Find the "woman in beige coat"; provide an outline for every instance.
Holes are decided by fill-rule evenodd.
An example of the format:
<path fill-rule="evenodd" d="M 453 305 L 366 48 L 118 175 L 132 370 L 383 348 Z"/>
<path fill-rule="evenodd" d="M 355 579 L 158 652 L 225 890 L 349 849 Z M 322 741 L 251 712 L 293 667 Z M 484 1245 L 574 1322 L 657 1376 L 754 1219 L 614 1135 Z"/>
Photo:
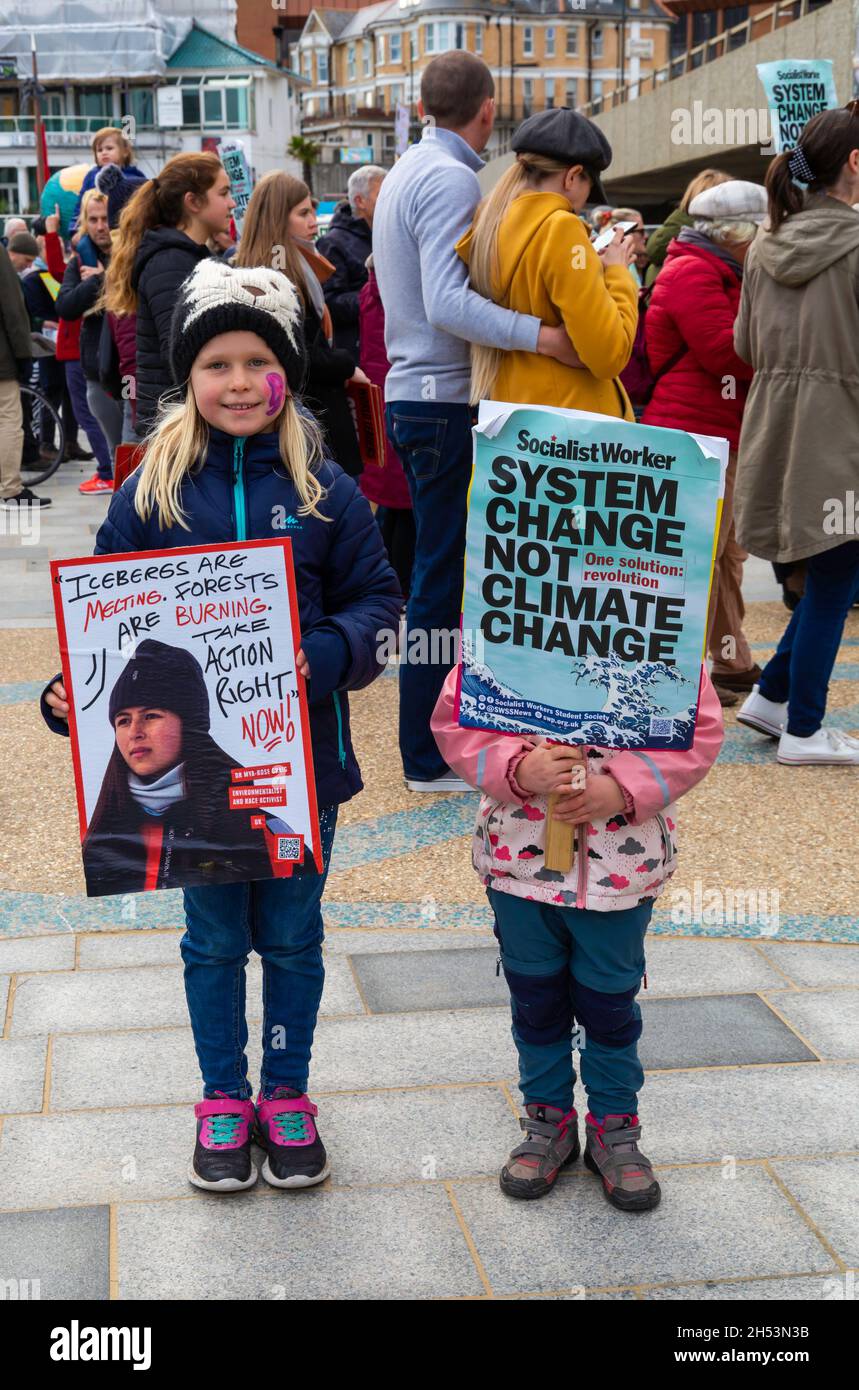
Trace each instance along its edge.
<path fill-rule="evenodd" d="M 734 506 L 738 543 L 753 554 L 775 562 L 806 562 L 806 589 L 773 656 L 737 717 L 742 723 L 779 738 L 779 763 L 859 764 L 859 741 L 823 725 L 828 684 L 837 655 L 847 613 L 859 589 L 859 519 L 854 508 L 859 493 L 859 215 L 851 205 L 859 200 L 859 101 L 818 115 L 806 125 L 796 150 L 774 157 L 766 176 L 769 216 L 746 257 L 741 303 L 733 334 L 737 354 L 755 368 L 742 425 Z"/>

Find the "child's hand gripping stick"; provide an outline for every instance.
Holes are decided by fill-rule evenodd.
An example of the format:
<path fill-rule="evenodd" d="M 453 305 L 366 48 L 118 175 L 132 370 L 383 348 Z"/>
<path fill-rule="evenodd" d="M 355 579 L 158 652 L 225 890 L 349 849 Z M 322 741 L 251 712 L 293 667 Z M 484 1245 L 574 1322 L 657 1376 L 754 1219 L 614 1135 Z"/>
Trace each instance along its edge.
<path fill-rule="evenodd" d="M 553 814 L 558 800 L 569 790 L 582 791 L 585 785 L 586 771 L 585 751 L 582 746 L 567 748 L 572 762 L 570 769 L 571 788 L 550 793 L 548 801 L 548 817 L 546 829 L 544 866 L 548 869 L 568 874 L 572 868 L 577 827 L 570 823 L 559 820 Z"/>

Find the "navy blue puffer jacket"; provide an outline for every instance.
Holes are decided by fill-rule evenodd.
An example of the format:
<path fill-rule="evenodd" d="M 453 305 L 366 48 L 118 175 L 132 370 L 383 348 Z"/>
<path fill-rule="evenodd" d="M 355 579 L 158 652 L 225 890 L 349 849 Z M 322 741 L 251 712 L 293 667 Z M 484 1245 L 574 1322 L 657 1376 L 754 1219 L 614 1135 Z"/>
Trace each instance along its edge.
<path fill-rule="evenodd" d="M 96 539 L 96 555 L 286 536 L 292 541 L 302 645 L 312 673 L 308 688 L 311 738 L 319 808 L 350 800 L 363 786 L 351 742 L 347 691 L 367 687 L 383 669 L 377 659 L 380 630 L 397 629 L 402 601 L 398 580 L 389 564 L 379 530 L 367 503 L 354 481 L 334 463 L 326 460 L 317 474 L 328 495 L 318 508 L 330 521 L 298 515 L 299 498 L 279 456 L 276 431 L 241 439 L 211 428 L 209 451 L 203 468 L 186 478 L 180 497 L 190 530 L 177 525 L 161 530 L 157 514 L 144 522 L 133 507 L 138 475 L 132 475 L 116 493 Z M 42 711 L 52 730 L 68 733 L 68 725 L 53 716 L 43 698 Z"/>

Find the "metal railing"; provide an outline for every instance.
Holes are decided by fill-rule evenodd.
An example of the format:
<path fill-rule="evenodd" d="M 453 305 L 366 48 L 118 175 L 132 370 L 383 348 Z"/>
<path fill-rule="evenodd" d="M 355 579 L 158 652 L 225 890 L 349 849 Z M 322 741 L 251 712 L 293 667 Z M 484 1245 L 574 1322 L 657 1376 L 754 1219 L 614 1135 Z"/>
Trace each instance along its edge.
<path fill-rule="evenodd" d="M 115 124 L 118 118 L 106 116 L 63 116 L 47 114 L 42 116 L 42 124 L 49 138 L 52 133 L 90 135 L 108 125 Z M 0 137 L 4 134 L 16 134 L 33 135 L 35 131 L 35 118 L 31 116 L 15 115 L 16 116 L 0 115 Z M 136 132 L 156 132 L 160 128 L 155 124 L 143 124 L 137 121 Z"/>
<path fill-rule="evenodd" d="M 635 82 L 628 81 L 581 107 L 581 113 L 588 117 L 603 113 L 636 98 L 648 90 L 655 90 L 666 82 L 682 76 L 754 40 L 763 37 L 821 7 L 815 0 L 777 0 L 771 7 L 694 46 L 675 56 L 666 64 L 642 74 Z"/>

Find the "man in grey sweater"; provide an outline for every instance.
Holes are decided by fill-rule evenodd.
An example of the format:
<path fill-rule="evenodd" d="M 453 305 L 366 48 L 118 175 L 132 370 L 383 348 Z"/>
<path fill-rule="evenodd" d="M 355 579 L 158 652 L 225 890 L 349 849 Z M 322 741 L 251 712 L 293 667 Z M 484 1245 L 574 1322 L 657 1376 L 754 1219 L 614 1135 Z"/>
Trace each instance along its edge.
<path fill-rule="evenodd" d="M 454 51 L 435 58 L 422 73 L 420 113 L 426 121 L 422 141 L 406 150 L 381 187 L 373 219 L 374 266 L 385 312 L 385 338 L 390 367 L 385 386 L 387 433 L 403 464 L 413 501 L 416 545 L 407 615 L 407 640 L 400 667 L 400 747 L 407 784 L 414 792 L 471 790 L 450 772 L 439 752 L 430 729 L 430 718 L 455 653 L 454 639 L 459 630 L 465 541 L 466 503 L 472 460 L 471 428 L 477 413 L 469 406 L 471 342 L 505 349 L 538 352 L 575 365 L 577 360 L 563 327 L 543 326 L 538 319 L 499 307 L 469 289 L 467 269 L 453 248 L 470 225 L 481 194 L 477 176 L 494 121 L 494 85 L 488 66 L 469 53 Z"/>

